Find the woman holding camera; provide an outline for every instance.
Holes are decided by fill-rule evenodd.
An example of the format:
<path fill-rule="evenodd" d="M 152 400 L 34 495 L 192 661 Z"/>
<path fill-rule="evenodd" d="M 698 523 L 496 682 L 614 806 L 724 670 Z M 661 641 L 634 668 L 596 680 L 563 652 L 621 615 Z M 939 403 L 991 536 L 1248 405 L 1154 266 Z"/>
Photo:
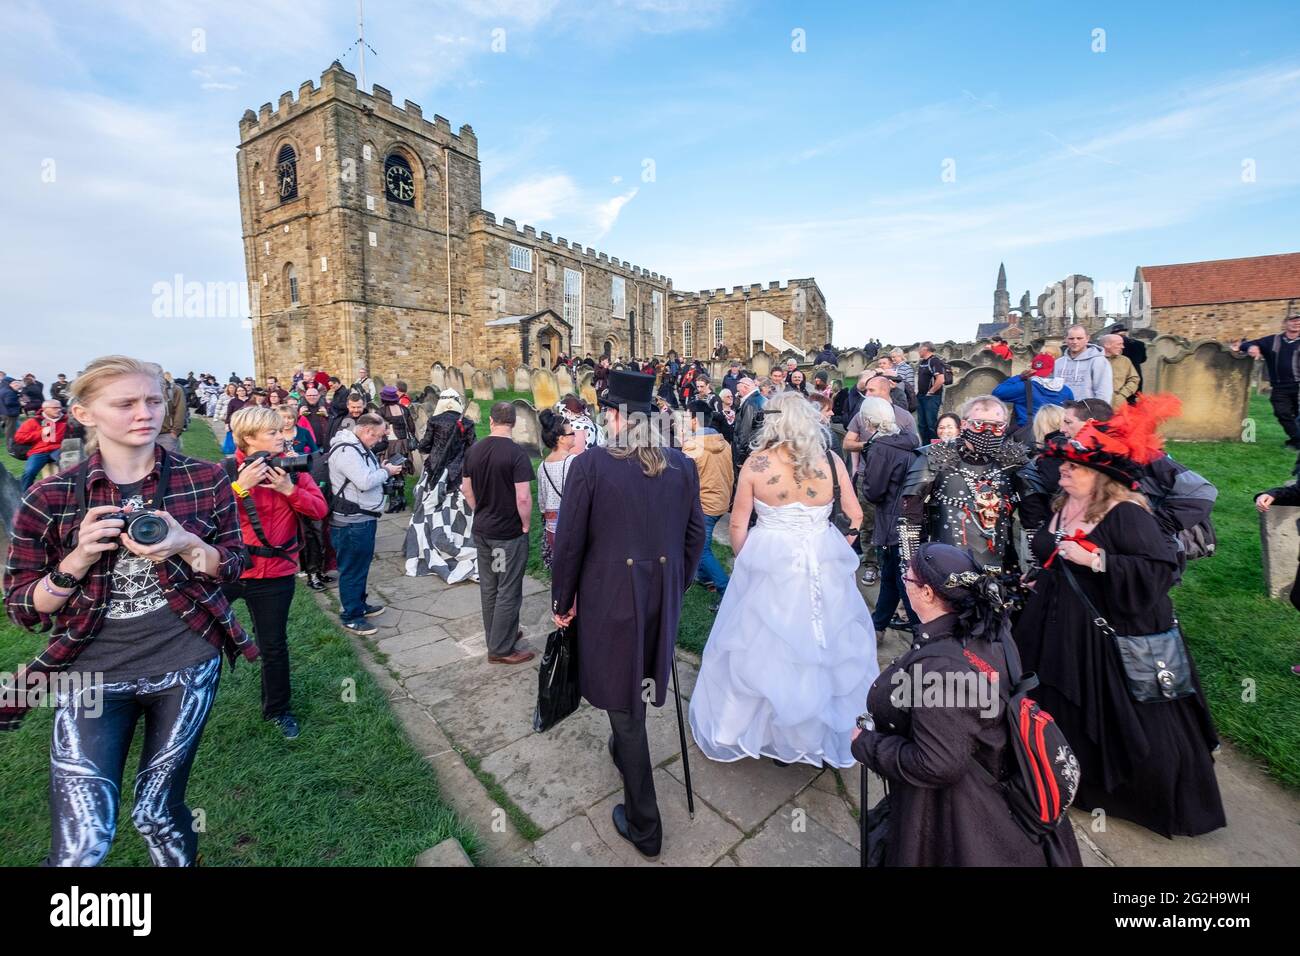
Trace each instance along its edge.
<path fill-rule="evenodd" d="M 292 474 L 270 464 L 285 452 L 284 420 L 274 408 L 247 407 L 237 412 L 231 422 L 237 452 L 228 471 L 238 470 L 231 484 L 238 501 L 240 530 L 251 560 L 238 582 L 225 585 L 223 589 L 229 602 L 243 597 L 252 617 L 255 637 L 262 659 L 262 718 L 276 723 L 287 739 L 299 737 L 300 727 L 291 710 L 290 668 L 287 641 L 287 626 L 302 545 L 299 529 L 299 519 L 318 520 L 326 516 L 328 508 L 321 491 L 307 470 Z"/>
<path fill-rule="evenodd" d="M 221 653 L 255 659 L 258 650 L 236 621 L 219 585 L 237 580 L 246 563 L 232 493 L 220 466 L 167 451 L 156 443 L 165 413 L 162 370 L 156 365 L 120 355 L 94 359 L 72 385 L 70 408 L 75 418 L 94 433 L 99 446 L 85 463 L 34 486 L 16 512 L 4 582 L 6 608 L 13 621 L 31 630 L 52 632 L 48 649 L 19 673 L 0 710 L 0 729 L 13 729 L 32 705 L 31 690 L 57 680 L 50 781 L 52 843 L 47 865 L 95 866 L 106 857 L 115 836 L 122 775 L 136 724 L 143 715 L 145 730 L 131 816 L 156 866 L 193 865 L 198 841 L 185 800 L 188 778 L 218 684 Z"/>

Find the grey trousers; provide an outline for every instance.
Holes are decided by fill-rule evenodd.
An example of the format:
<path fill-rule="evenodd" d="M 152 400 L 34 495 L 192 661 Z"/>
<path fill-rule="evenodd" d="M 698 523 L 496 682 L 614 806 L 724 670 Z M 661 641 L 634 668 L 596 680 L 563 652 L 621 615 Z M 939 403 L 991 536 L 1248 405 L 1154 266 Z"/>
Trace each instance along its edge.
<path fill-rule="evenodd" d="M 512 539 L 502 540 L 484 538 L 475 533 L 473 537 L 476 548 L 483 622 L 489 656 L 505 656 L 510 654 L 515 646 L 519 628 L 519 617 L 522 600 L 522 584 L 529 551 L 529 536 L 524 534 Z"/>

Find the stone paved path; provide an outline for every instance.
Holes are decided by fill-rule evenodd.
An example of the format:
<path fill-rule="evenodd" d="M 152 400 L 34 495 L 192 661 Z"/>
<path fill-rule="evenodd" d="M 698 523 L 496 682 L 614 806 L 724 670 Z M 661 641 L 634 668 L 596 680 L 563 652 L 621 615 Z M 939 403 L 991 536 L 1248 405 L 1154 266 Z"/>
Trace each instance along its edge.
<path fill-rule="evenodd" d="M 539 659 L 517 667 L 487 663 L 477 583 L 448 586 L 435 577 L 405 578 L 400 554 L 409 513 L 382 518 L 370 580 L 372 602 L 387 603 L 390 611 L 372 621 L 381 628 L 359 653 L 386 691 L 409 736 L 434 767 L 447 800 L 485 839 L 484 862 L 493 865 L 650 865 L 614 832 L 609 813 L 621 796 L 621 781 L 605 750 L 609 729 L 605 715 L 587 705 L 543 735 L 531 731 L 540 651 L 551 628 L 548 584 L 526 578 L 521 624 Z M 691 744 L 690 765 L 696 800 L 695 819 L 688 818 L 676 718 L 671 699 L 665 708 L 649 710 L 648 731 L 658 799 L 664 823 L 664 843 L 659 866 L 857 865 L 858 773 L 822 771 L 801 765 L 779 768 L 768 761 L 747 760 L 725 765 L 708 761 Z M 1107 821 L 1103 833 L 1086 813 L 1073 816 L 1086 865 L 1276 865 L 1300 863 L 1300 798 L 1271 781 L 1253 763 L 1226 746 L 1217 766 L 1231 825 L 1206 837 L 1168 841 L 1122 821 Z M 531 842 L 508 822 L 482 781 L 486 774 L 542 834 Z M 699 663 L 693 654 L 678 651 L 683 698 L 690 699 Z M 907 648 L 900 633 L 889 631 L 879 653 L 883 664 Z M 871 781 L 871 803 L 882 793 L 879 781 Z M 319 596 L 336 604 L 335 590 Z"/>

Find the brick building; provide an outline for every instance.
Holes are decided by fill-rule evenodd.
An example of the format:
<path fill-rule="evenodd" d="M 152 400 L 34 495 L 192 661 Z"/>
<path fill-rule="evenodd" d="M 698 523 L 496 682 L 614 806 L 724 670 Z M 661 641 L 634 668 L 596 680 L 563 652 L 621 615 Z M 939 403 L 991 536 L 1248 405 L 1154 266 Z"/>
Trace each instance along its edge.
<path fill-rule="evenodd" d="M 755 336 L 776 354 L 790 346 L 813 353 L 831 336 L 824 298 L 812 279 L 691 295 L 675 295 L 669 277 L 512 221 L 482 209 L 479 152 L 474 130 L 466 124 L 455 133 L 441 115 L 427 121 L 416 103 L 394 106 L 390 92 L 377 84 L 369 94 L 357 89 L 355 77 L 335 61 L 315 85 L 311 82 L 241 117 L 237 167 L 256 374 L 286 376 L 300 364 L 349 376 L 362 364 L 383 378 L 424 373 L 434 363 L 514 366 L 549 362 L 562 353 L 642 357 L 671 351 L 708 357 L 719 340 L 734 354 L 748 354 Z"/>
<path fill-rule="evenodd" d="M 1300 253 L 1295 253 L 1189 263 L 1139 267 L 1135 273 L 1134 289 L 1150 298 L 1144 303 L 1133 303 L 1150 309 L 1152 328 L 1191 339 L 1212 339 L 1225 342 L 1277 333 L 1286 314 L 1300 310 Z"/>

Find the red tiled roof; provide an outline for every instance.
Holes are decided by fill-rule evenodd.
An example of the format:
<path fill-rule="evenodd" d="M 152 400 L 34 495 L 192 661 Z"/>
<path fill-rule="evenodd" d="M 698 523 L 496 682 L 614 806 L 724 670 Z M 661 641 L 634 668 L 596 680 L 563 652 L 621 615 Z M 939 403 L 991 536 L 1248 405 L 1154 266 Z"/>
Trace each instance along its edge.
<path fill-rule="evenodd" d="M 1151 307 L 1155 308 L 1235 302 L 1300 298 L 1300 252 L 1254 257 L 1141 267 L 1143 279 L 1150 284 Z"/>

